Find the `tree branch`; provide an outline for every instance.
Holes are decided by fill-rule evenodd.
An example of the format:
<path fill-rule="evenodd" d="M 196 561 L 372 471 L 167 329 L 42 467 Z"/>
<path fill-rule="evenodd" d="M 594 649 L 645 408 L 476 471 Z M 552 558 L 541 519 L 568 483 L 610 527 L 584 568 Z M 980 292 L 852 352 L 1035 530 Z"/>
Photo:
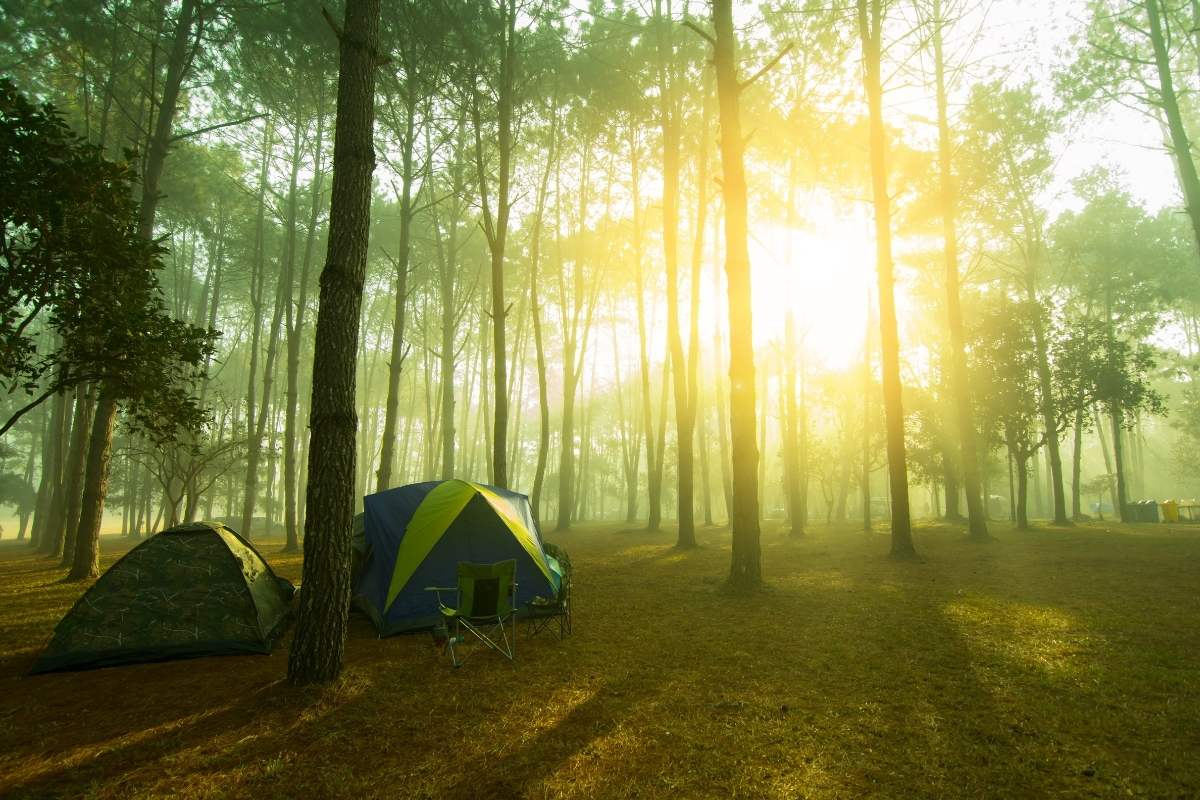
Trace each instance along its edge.
<path fill-rule="evenodd" d="M 689 19 L 684 19 L 681 24 L 693 31 L 704 39 L 715 48 L 716 44 L 715 37 L 702 29 Z"/>
<path fill-rule="evenodd" d="M 265 117 L 267 115 L 259 113 L 238 119 L 208 126 L 203 128 L 173 136 L 170 141 L 173 143 L 188 138 L 216 130 L 237 125 Z"/>
<path fill-rule="evenodd" d="M 738 83 L 739 92 L 749 87 L 760 78 L 776 66 L 780 60 L 790 52 L 795 46 L 795 42 L 790 42 L 782 49 L 768 62 L 749 78 Z"/>

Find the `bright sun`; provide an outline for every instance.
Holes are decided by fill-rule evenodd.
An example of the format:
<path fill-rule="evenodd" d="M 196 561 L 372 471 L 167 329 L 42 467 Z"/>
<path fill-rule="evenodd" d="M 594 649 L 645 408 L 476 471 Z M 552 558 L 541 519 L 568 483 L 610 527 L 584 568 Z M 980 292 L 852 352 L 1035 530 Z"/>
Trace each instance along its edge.
<path fill-rule="evenodd" d="M 830 216 L 801 229 L 767 225 L 758 227 L 750 242 L 750 256 L 752 264 L 755 342 L 760 347 L 782 339 L 786 313 L 789 307 L 794 311 L 798 335 L 803 336 L 807 356 L 829 369 L 842 369 L 861 360 L 869 289 L 874 286 L 874 246 L 868 218 L 857 216 Z"/>

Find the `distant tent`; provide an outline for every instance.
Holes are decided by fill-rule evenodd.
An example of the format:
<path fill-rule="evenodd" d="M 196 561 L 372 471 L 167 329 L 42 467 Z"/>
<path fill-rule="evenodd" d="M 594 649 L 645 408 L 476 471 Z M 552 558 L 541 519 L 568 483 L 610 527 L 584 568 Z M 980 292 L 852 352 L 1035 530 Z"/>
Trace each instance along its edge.
<path fill-rule="evenodd" d="M 103 667 L 137 662 L 229 654 L 268 653 L 285 626 L 294 589 L 291 583 L 276 576 L 254 547 L 232 530 L 217 523 L 192 523 L 166 530 L 144 541 L 116 562 L 77 602 L 58 624 L 51 641 L 32 669 L 33 673 Z"/>
<path fill-rule="evenodd" d="M 561 566 L 545 553 L 526 495 L 459 479 L 407 485 L 368 496 L 364 499 L 362 537 L 355 536 L 354 604 L 371 618 L 381 636 L 432 627 L 441 619 L 433 593 L 425 591 L 426 586 L 455 586 L 457 562 L 492 563 L 508 559 L 516 559 L 519 607 L 536 597 L 553 598 L 561 584 Z"/>

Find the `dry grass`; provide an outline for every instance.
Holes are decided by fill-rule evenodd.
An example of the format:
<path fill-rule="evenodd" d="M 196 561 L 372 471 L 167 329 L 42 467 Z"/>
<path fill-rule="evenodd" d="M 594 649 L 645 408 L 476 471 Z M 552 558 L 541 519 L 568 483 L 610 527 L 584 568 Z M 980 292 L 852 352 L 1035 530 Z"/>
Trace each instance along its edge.
<path fill-rule="evenodd" d="M 923 563 L 897 563 L 885 558 L 887 537 L 831 528 L 795 542 L 769 531 L 763 541 L 769 589 L 752 597 L 728 596 L 719 585 L 728 561 L 728 533 L 703 530 L 698 551 L 675 552 L 671 536 L 593 527 L 550 538 L 568 548 L 576 568 L 576 636 L 561 643 L 547 635 L 521 641 L 515 666 L 485 654 L 454 673 L 424 635 L 377 640 L 363 619 L 352 621 L 343 680 L 326 690 L 291 690 L 282 683 L 287 645 L 269 657 L 218 658 L 35 677 L 23 675 L 80 587 L 56 583 L 61 573 L 13 546 L 0 552 L 0 795 L 23 797 L 532 797 L 1196 797 L 1200 790 L 1200 530 L 1106 526 L 1016 534 L 1002 529 L 993 543 L 969 544 L 957 530 L 938 527 L 917 532 Z M 300 560 L 264 550 L 281 574 L 296 579 Z"/>

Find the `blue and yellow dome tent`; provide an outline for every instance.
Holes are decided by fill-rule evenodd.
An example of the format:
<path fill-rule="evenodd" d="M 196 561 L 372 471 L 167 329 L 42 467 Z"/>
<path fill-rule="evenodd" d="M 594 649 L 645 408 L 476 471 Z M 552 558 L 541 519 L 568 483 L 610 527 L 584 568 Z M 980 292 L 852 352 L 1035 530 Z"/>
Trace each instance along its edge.
<path fill-rule="evenodd" d="M 517 561 L 518 605 L 523 606 L 535 597 L 554 598 L 561 585 L 561 566 L 544 551 L 527 496 L 484 484 L 455 479 L 411 484 L 364 497 L 363 537 L 358 546 L 362 560 L 354 584 L 354 604 L 370 617 L 381 636 L 429 628 L 441 622 L 435 596 L 424 587 L 454 585 L 458 562 L 493 563 L 511 558 Z"/>

